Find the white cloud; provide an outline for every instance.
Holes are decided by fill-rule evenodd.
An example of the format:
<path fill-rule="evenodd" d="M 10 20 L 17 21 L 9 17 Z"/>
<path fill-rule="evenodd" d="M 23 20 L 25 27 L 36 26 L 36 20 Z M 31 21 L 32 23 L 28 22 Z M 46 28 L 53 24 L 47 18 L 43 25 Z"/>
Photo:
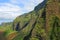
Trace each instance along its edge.
<path fill-rule="evenodd" d="M 10 19 L 13 20 L 14 19 L 18 16 L 22 14 L 30 11 L 34 9 L 34 7 L 43 1 L 44 0 L 10 0 L 10 2 L 8 3 L 0 3 L 1 4 L 3 5 L 0 5 L 0 24 L 1 22 L 5 22 L 1 20 L 1 18 L 4 19 Z M 6 20 L 5 20 L 6 23 L 8 21 Z M 23 3 L 23 7 L 22 5 Z M 10 21 L 11 20 L 9 20 L 9 21 Z"/>
<path fill-rule="evenodd" d="M 44 0 L 10 0 L 11 3 L 17 5 L 22 4 L 25 6 L 23 7 L 22 8 L 22 9 L 27 11 L 28 12 L 34 9 L 34 7 L 43 1 Z M 21 6 L 22 5 L 20 5 L 20 6 Z"/>
<path fill-rule="evenodd" d="M 4 5 L 0 6 L 0 11 L 19 11 L 20 9 L 18 6 L 10 4 L 11 3 L 5 3 Z"/>
<path fill-rule="evenodd" d="M 30 3 L 36 4 L 35 3 L 37 4 L 42 2 L 44 0 L 10 0 L 11 3 L 17 3 L 15 4 L 24 3 L 28 3 L 30 6 Z"/>
<path fill-rule="evenodd" d="M 17 12 L 18 13 L 10 12 L 3 12 L 1 13 L 0 11 L 0 18 L 7 19 L 13 19 L 17 17 L 19 15 L 21 14 Z"/>
<path fill-rule="evenodd" d="M 20 0 L 11 0 L 10 3 L 4 3 L 4 5 L 0 6 L 0 18 L 13 19 L 17 17 L 17 16 L 22 14 L 26 12 L 28 12 L 34 9 L 35 6 L 39 3 L 43 1 L 44 0 L 22 0 L 24 1 Z M 24 7 L 21 8 L 21 6 L 20 8 L 21 4 L 20 6 L 16 5 L 13 4 L 20 4 L 20 1 L 23 5 L 24 3 Z M 34 4 L 37 3 L 36 5 Z M 3 3 L 2 2 L 2 4 L 3 4 Z M 2 17 L 2 15 L 3 15 L 3 16 Z"/>
<path fill-rule="evenodd" d="M 13 19 L 17 17 L 17 16 L 22 14 L 23 13 L 20 7 L 18 6 L 7 3 L 5 3 L 5 5 L 0 6 L 0 18 L 9 19 Z"/>

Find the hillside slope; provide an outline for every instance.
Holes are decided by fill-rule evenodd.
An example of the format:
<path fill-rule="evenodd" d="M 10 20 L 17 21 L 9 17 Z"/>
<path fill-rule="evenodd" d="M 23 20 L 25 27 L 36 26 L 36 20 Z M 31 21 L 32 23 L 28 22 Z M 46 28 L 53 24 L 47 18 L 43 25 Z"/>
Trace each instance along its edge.
<path fill-rule="evenodd" d="M 20 16 L 15 19 L 13 23 L 13 30 L 18 31 L 19 34 L 12 40 L 59 40 L 60 38 L 60 1 L 58 0 L 44 0 L 43 2 L 36 6 L 34 10 L 30 12 Z"/>
<path fill-rule="evenodd" d="M 60 40 L 60 0 L 44 0 L 44 1 L 36 6 L 33 11 L 32 11 L 28 13 L 26 13 L 17 17 L 13 22 L 8 23 L 4 23 L 1 25 L 0 26 L 0 40 Z"/>

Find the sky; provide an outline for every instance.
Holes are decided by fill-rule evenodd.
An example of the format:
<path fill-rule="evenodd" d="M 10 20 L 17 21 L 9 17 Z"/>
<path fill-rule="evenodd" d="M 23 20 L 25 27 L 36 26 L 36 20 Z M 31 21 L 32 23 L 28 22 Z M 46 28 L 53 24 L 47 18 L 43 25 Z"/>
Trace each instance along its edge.
<path fill-rule="evenodd" d="M 25 13 L 27 13 L 33 10 L 35 6 L 36 6 L 44 0 L 0 0 L 0 24 L 4 22 L 12 22 L 16 17 Z"/>

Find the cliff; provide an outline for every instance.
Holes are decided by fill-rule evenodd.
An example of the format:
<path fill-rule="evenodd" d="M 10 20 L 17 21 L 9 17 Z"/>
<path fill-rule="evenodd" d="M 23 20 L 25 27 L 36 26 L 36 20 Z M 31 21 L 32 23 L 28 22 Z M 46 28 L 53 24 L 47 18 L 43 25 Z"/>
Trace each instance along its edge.
<path fill-rule="evenodd" d="M 6 39 L 4 40 L 60 40 L 60 0 L 44 0 L 44 1 L 36 6 L 33 11 L 32 11 L 28 13 L 26 13 L 17 17 L 12 23 L 5 23 L 0 26 L 3 26 L 2 28 L 0 27 L 0 29 L 3 29 L 2 33 L 0 30 L 1 33 L 0 34 L 1 35 L 0 38 L 2 40 Z M 4 38 L 5 39 L 3 39 L 3 38 Z"/>
<path fill-rule="evenodd" d="M 59 40 L 60 38 L 59 39 L 60 35 L 60 1 L 58 0 L 44 0 L 43 2 L 36 6 L 34 10 L 30 12 L 20 16 L 15 19 L 13 23 L 13 30 L 15 30 L 19 32 L 19 35 L 13 39 L 16 40 L 20 40 L 18 39 L 23 40 Z"/>

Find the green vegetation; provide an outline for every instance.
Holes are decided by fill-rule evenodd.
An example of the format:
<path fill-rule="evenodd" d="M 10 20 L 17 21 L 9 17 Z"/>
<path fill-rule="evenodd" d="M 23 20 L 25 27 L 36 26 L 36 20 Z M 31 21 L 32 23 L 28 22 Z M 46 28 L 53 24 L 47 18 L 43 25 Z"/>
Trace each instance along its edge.
<path fill-rule="evenodd" d="M 56 4 L 54 3 L 59 4 L 59 2 L 55 0 L 48 0 L 47 2 L 44 0 L 42 3 L 37 6 L 36 6 L 34 10 L 28 13 L 22 14 L 24 15 L 19 16 L 11 23 L 6 23 L 1 25 L 0 28 L 2 30 L 4 30 L 4 36 L 7 37 L 8 40 L 60 40 L 60 13 L 59 15 L 60 12 L 56 10 L 59 10 L 60 6 L 59 8 L 59 5 L 54 5 Z M 46 2 L 46 3 L 45 4 L 45 2 Z M 52 5 L 51 6 L 51 4 L 52 4 Z M 56 7 L 56 8 L 55 9 L 55 7 Z M 58 8 L 57 9 L 57 7 L 58 7 Z M 11 37 L 11 38 L 10 39 L 10 37 Z"/>

